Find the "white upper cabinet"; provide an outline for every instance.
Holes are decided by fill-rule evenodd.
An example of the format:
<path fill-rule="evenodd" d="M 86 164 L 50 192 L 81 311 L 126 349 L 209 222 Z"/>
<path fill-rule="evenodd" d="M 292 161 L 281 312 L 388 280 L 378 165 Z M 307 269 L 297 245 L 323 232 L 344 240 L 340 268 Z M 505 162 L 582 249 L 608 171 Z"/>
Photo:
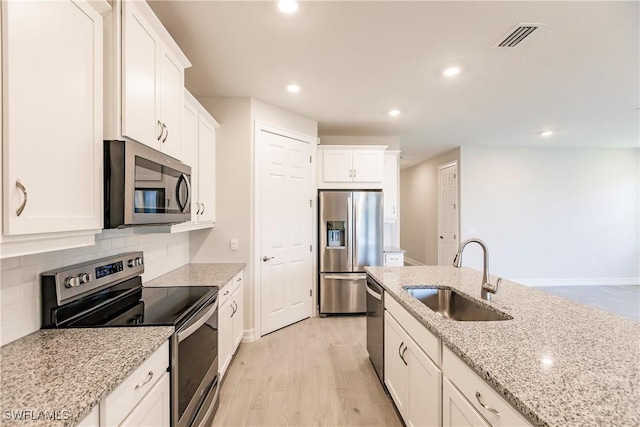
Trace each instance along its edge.
<path fill-rule="evenodd" d="M 187 231 L 196 229 L 213 227 L 215 220 L 215 208 L 216 184 L 215 179 L 216 167 L 216 129 L 220 126 L 215 120 L 186 89 L 184 89 L 183 126 L 182 138 L 184 149 L 184 161 L 192 167 L 191 182 L 191 204 L 192 220 L 187 223 L 171 226 L 172 231 Z"/>
<path fill-rule="evenodd" d="M 318 146 L 318 187 L 322 189 L 375 189 L 382 188 L 384 172 L 384 151 L 387 146 Z"/>
<path fill-rule="evenodd" d="M 384 157 L 384 179 L 383 183 L 384 205 L 384 222 L 396 222 L 398 217 L 399 203 L 399 193 L 398 189 L 399 185 L 399 181 L 398 177 L 399 171 L 398 163 L 399 159 L 399 151 L 386 151 Z"/>
<path fill-rule="evenodd" d="M 2 125 L 3 167 L 2 171 L 3 217 L 3 257 L 41 251 L 20 241 L 18 253 L 7 249 L 13 240 L 7 236 L 43 235 L 50 241 L 41 247 L 56 248 L 49 233 L 72 233 L 77 236 L 83 232 L 91 237 L 102 228 L 103 52 L 103 14 L 108 14 L 110 9 L 108 3 L 81 0 L 51 2 L 3 1 L 1 7 L 3 31 L 2 44 L 2 66 L 3 84 Z M 64 245 L 75 245 L 68 240 Z"/>
<path fill-rule="evenodd" d="M 116 10 L 107 30 L 107 57 L 111 61 L 108 65 L 107 73 L 114 74 L 107 87 L 105 123 L 107 130 L 106 139 L 116 139 L 127 138 L 135 140 L 167 154 L 180 160 L 184 160 L 186 149 L 182 140 L 182 128 L 184 72 L 191 64 L 145 1 L 119 1 L 114 3 Z"/>

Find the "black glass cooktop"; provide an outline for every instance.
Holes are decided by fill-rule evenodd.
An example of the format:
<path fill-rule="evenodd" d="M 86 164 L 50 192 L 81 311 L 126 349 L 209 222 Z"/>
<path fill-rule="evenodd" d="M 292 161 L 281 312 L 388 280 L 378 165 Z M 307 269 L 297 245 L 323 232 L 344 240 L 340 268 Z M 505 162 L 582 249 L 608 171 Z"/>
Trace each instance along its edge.
<path fill-rule="evenodd" d="M 179 327 L 182 322 L 216 297 L 218 291 L 217 287 L 141 287 L 139 279 L 125 282 L 83 299 L 56 309 L 53 316 L 56 322 L 57 327 L 83 327 L 130 326 L 134 325 L 147 326 L 172 326 Z"/>

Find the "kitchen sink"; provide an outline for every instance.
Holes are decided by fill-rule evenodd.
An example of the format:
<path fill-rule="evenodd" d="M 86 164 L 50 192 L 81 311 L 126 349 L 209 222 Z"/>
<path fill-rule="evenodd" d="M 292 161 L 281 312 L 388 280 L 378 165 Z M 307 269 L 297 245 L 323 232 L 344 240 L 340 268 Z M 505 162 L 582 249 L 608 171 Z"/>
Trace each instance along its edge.
<path fill-rule="evenodd" d="M 404 287 L 407 292 L 426 306 L 444 318 L 459 321 L 493 321 L 510 320 L 514 318 L 505 313 L 495 311 L 449 288 L 420 288 Z"/>

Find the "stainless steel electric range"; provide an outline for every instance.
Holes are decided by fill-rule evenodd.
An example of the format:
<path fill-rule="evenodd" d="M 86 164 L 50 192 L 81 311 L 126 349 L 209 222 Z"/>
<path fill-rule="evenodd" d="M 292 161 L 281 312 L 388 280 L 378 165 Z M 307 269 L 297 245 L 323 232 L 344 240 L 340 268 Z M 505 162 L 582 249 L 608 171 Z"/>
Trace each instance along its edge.
<path fill-rule="evenodd" d="M 217 287 L 142 287 L 141 275 L 144 271 L 143 252 L 131 252 L 42 273 L 41 278 L 43 328 L 112 327 L 175 326 L 175 332 L 170 340 L 171 424 L 176 427 L 209 425 L 218 406 L 218 291 Z"/>

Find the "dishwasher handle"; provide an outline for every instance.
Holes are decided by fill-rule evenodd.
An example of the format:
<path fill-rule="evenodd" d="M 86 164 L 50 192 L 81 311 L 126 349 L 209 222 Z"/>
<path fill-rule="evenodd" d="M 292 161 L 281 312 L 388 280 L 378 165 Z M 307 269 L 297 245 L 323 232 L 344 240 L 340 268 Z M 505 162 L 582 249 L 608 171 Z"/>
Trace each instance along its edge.
<path fill-rule="evenodd" d="M 366 292 L 374 298 L 380 301 L 382 301 L 382 296 L 381 294 L 376 292 L 369 287 L 367 283 Z"/>

